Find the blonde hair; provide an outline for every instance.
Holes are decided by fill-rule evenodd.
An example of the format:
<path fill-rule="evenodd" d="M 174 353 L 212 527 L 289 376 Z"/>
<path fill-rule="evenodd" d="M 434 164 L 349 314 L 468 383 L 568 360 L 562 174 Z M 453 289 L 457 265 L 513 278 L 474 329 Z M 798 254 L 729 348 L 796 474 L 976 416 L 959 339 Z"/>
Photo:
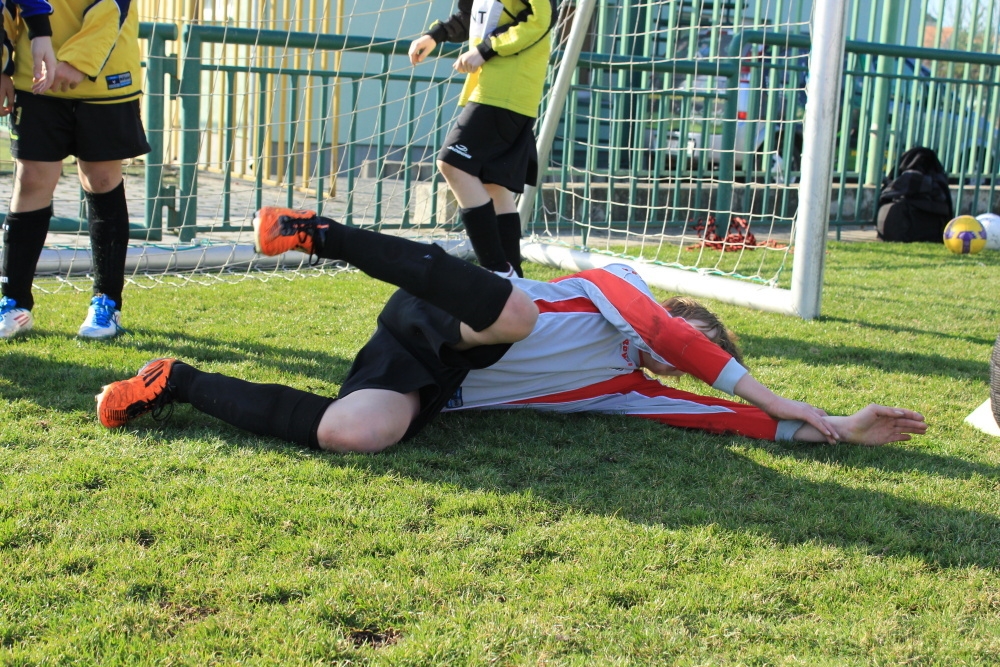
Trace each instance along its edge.
<path fill-rule="evenodd" d="M 697 320 L 705 324 L 705 328 L 698 327 L 709 339 L 730 355 L 739 363 L 745 366 L 742 353 L 737 343 L 738 337 L 722 323 L 719 317 L 696 300 L 685 296 L 670 297 L 660 304 L 673 316 L 682 318 L 688 321 Z"/>

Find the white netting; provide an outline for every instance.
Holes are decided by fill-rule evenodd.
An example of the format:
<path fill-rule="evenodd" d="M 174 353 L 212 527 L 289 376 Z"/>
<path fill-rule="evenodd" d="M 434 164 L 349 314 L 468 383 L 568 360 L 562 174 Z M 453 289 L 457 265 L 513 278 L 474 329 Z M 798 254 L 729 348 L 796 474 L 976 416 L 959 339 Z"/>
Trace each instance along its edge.
<path fill-rule="evenodd" d="M 533 230 L 541 240 L 708 273 L 745 277 L 764 284 L 778 284 L 789 267 L 788 251 L 796 209 L 806 73 L 805 51 L 792 46 L 781 35 L 806 32 L 808 24 L 764 3 L 752 14 L 736 3 L 642 2 L 598 5 L 552 149 L 548 182 L 542 189 Z"/>

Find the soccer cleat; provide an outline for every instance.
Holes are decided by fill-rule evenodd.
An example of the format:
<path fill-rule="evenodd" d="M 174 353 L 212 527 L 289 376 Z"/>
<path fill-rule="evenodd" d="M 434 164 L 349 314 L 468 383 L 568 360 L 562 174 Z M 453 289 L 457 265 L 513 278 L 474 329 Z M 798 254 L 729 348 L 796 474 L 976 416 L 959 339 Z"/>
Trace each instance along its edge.
<path fill-rule="evenodd" d="M 262 207 L 253 221 L 254 233 L 254 245 L 257 252 L 267 256 L 275 256 L 289 251 L 296 250 L 311 255 L 315 254 L 317 243 L 316 234 L 322 235 L 329 226 L 329 223 L 321 220 L 314 211 L 273 207 Z"/>
<path fill-rule="evenodd" d="M 30 310 L 23 308 L 18 308 L 14 299 L 5 296 L 0 299 L 0 339 L 7 339 L 30 330 L 33 326 L 33 317 Z"/>
<path fill-rule="evenodd" d="M 94 339 L 105 339 L 114 337 L 124 332 L 124 328 L 120 326 L 121 312 L 116 309 L 116 302 L 101 294 L 92 298 L 86 318 L 78 332 L 78 337 Z"/>
<path fill-rule="evenodd" d="M 107 428 L 117 428 L 138 417 L 161 408 L 172 403 L 173 399 L 168 386 L 169 377 L 176 358 L 161 358 L 149 362 L 139 370 L 135 377 L 104 386 L 101 393 L 96 396 L 98 416 L 101 424 Z"/>

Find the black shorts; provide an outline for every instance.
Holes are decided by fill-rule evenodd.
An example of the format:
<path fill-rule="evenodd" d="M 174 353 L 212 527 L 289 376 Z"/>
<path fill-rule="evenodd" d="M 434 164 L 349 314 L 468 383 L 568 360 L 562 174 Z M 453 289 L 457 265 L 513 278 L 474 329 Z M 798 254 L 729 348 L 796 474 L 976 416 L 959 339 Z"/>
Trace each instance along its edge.
<path fill-rule="evenodd" d="M 98 104 L 34 94 L 19 90 L 15 94 L 14 110 L 10 117 L 11 154 L 15 158 L 31 161 L 58 162 L 71 155 L 85 161 L 97 162 L 128 159 L 149 153 L 149 149 L 140 115 L 140 105 L 138 100 L 105 104 Z"/>
<path fill-rule="evenodd" d="M 513 192 L 523 193 L 525 184 L 533 186 L 538 182 L 538 160 L 533 127 L 535 119 L 503 108 L 469 102 L 465 107 L 445 139 L 444 145 L 438 154 L 438 159 L 479 178 L 482 182 L 499 185 Z"/>
<path fill-rule="evenodd" d="M 378 318 L 377 330 L 358 353 L 338 396 L 342 398 L 357 390 L 370 388 L 391 390 L 403 394 L 419 391 L 420 410 L 402 440 L 412 438 L 441 411 L 459 388 L 470 370 L 487 367 L 497 362 L 509 348 L 510 344 L 482 346 L 458 352 L 452 347 L 461 340 L 460 321 L 440 309 L 402 290 L 398 290 L 389 299 Z"/>

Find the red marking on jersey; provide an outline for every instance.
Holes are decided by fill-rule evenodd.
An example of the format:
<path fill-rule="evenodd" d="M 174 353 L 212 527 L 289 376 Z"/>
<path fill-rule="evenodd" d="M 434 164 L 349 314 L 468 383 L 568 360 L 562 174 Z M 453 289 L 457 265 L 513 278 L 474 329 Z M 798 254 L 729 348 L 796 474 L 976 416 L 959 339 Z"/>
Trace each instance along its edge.
<path fill-rule="evenodd" d="M 557 301 L 553 301 L 537 300 L 535 303 L 539 310 L 539 313 L 566 312 L 596 313 L 600 312 L 596 305 L 588 298 L 584 297 L 575 297 L 575 298 Z"/>
<path fill-rule="evenodd" d="M 629 354 L 630 342 L 628 339 L 624 339 L 621 346 L 622 350 L 621 356 L 630 367 L 633 364 L 629 358 Z"/>
<path fill-rule="evenodd" d="M 723 398 L 699 395 L 673 388 L 646 377 L 642 371 L 635 371 L 602 382 L 572 390 L 549 395 L 509 402 L 508 405 L 556 404 L 587 400 L 607 395 L 633 393 L 649 397 L 664 397 L 703 405 L 724 407 L 727 411 L 708 414 L 667 413 L 663 414 L 636 414 L 635 416 L 685 428 L 694 428 L 715 433 L 737 433 L 759 439 L 774 440 L 779 421 L 754 406 L 736 402 Z"/>

